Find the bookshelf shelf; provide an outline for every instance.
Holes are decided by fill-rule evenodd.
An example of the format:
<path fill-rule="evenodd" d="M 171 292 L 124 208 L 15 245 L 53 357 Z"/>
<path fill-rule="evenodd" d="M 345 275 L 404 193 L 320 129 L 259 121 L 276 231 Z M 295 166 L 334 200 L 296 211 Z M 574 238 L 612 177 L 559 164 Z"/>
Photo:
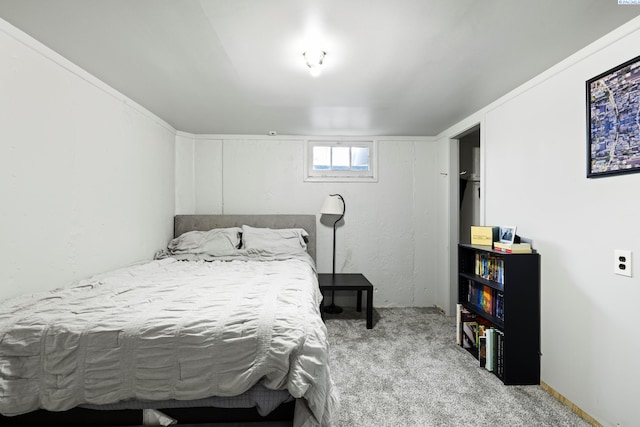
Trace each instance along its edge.
<path fill-rule="evenodd" d="M 504 329 L 504 321 L 492 315 L 488 314 L 481 309 L 475 306 L 468 303 L 462 303 L 463 307 L 469 311 L 477 316 L 481 316 L 487 320 L 491 324 L 500 329 Z"/>
<path fill-rule="evenodd" d="M 513 254 L 495 251 L 488 247 L 464 244 L 458 244 L 458 344 L 463 346 L 483 364 L 485 353 L 487 357 L 487 365 L 506 385 L 516 385 L 539 384 L 540 380 L 540 256 L 537 252 Z M 479 338 L 481 331 L 488 331 L 485 338 Z"/>
<path fill-rule="evenodd" d="M 490 280 L 485 279 L 480 276 L 474 274 L 460 273 L 460 276 L 473 281 L 480 284 L 485 285 L 502 292 L 504 291 L 504 284 Z"/>

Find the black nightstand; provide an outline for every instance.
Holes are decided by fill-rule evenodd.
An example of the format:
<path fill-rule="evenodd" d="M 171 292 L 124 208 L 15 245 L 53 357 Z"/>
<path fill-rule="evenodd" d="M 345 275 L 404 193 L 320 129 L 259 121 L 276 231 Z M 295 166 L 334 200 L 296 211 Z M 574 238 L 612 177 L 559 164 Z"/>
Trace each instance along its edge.
<path fill-rule="evenodd" d="M 358 292 L 357 305 L 357 311 L 362 311 L 362 291 L 367 291 L 367 300 L 366 325 L 367 329 L 372 329 L 373 325 L 373 286 L 366 278 L 363 274 L 357 273 L 340 273 L 334 275 L 330 273 L 318 273 L 319 287 L 324 296 L 325 291 L 355 290 Z M 320 309 L 324 319 L 324 297 Z"/>

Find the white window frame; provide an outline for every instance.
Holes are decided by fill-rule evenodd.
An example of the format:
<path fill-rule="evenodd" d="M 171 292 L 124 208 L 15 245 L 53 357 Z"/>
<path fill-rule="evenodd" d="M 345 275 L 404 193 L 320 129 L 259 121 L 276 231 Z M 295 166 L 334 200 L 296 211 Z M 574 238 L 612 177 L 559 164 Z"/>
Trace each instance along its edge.
<path fill-rule="evenodd" d="M 373 139 L 345 138 L 338 139 L 330 138 L 325 139 L 308 139 L 305 144 L 304 149 L 304 182 L 377 182 L 377 159 L 378 155 L 377 148 L 377 141 Z M 334 147 L 338 146 L 357 147 L 367 147 L 369 150 L 369 170 L 363 171 L 345 170 L 313 170 L 313 146 L 325 146 Z"/>

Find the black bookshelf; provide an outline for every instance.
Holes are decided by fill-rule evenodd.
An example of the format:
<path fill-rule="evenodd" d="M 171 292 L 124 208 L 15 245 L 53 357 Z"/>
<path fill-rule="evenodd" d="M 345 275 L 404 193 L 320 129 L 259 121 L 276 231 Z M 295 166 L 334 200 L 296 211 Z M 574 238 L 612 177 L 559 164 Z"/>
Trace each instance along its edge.
<path fill-rule="evenodd" d="M 501 364 L 500 372 L 494 372 L 507 385 L 528 385 L 540 383 L 540 256 L 537 252 L 512 254 L 495 251 L 486 246 L 458 244 L 458 303 L 478 318 L 480 322 L 487 324 L 503 333 Z M 488 312 L 481 306 L 469 301 L 469 287 L 491 290 L 493 308 Z M 484 277 L 478 274 L 476 265 L 479 255 L 501 266 L 501 271 Z M 495 312 L 495 302 L 497 293 L 503 294 L 503 315 L 500 319 Z M 479 353 L 476 348 L 468 348 L 469 352 L 477 358 Z"/>

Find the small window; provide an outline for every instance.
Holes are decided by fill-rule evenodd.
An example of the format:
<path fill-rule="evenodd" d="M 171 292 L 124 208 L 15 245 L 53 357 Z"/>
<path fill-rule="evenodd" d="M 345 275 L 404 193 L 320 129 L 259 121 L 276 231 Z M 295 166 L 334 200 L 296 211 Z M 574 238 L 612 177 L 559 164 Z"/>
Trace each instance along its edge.
<path fill-rule="evenodd" d="M 305 149 L 305 181 L 376 181 L 377 177 L 375 173 L 375 141 L 367 140 L 308 140 Z"/>

